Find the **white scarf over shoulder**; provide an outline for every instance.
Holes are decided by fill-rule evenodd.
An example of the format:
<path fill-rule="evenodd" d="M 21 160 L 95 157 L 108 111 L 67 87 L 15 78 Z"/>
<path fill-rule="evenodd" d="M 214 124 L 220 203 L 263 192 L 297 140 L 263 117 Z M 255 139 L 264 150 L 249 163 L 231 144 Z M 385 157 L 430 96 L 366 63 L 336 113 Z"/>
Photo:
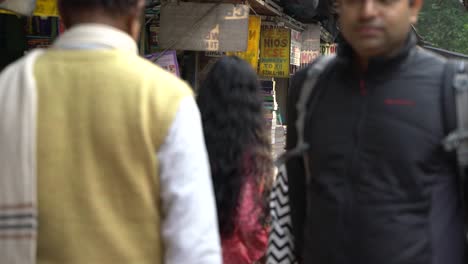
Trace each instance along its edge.
<path fill-rule="evenodd" d="M 37 230 L 37 188 L 36 153 L 37 107 L 38 103 L 36 85 L 34 75 L 34 67 L 37 57 L 44 51 L 36 50 L 5 69 L 0 75 L 0 264 L 36 264 Z M 126 34 L 108 26 L 95 24 L 84 24 L 72 28 L 58 38 L 53 47 L 57 49 L 122 49 L 137 53 L 137 46 L 134 40 Z"/>
<path fill-rule="evenodd" d="M 33 70 L 36 59 L 43 51 L 37 50 L 5 69 L 0 75 L 0 262 L 7 264 L 32 264 L 36 262 L 37 207 L 36 187 L 36 127 L 37 105 L 37 94 Z"/>
<path fill-rule="evenodd" d="M 0 75 L 0 264 L 36 264 L 37 230 L 37 187 L 36 156 L 37 104 L 37 89 L 34 76 L 34 67 L 37 57 L 44 51 L 36 50 L 8 67 Z M 126 34 L 108 26 L 95 24 L 84 24 L 72 28 L 59 37 L 52 48 L 59 49 L 123 49 L 138 54 L 137 46 L 134 40 Z"/>

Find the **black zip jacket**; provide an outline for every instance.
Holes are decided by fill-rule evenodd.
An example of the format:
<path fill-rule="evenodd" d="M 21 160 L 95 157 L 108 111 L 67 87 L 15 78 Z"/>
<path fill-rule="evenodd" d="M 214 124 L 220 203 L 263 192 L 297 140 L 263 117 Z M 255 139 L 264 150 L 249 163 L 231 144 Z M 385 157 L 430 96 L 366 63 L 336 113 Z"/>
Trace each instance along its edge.
<path fill-rule="evenodd" d="M 416 38 L 410 35 L 403 49 L 392 58 L 373 58 L 366 73 L 360 73 L 352 60 L 353 52 L 347 44 L 340 45 L 337 61 L 321 76 L 313 96 L 318 98 L 317 104 L 309 112 L 306 120 L 305 139 L 310 145 L 308 161 L 311 169 L 311 182 L 306 185 L 303 162 L 298 159 L 290 161 L 287 165 L 289 178 L 292 215 L 297 251 L 302 263 L 313 264 L 462 264 L 464 257 L 463 248 L 464 244 L 461 206 L 458 197 L 456 167 L 452 156 L 444 152 L 440 143 L 448 131 L 444 116 L 443 79 L 446 60 L 416 46 Z M 306 73 L 301 70 L 292 80 L 288 109 L 287 150 L 296 145 L 296 132 L 294 124 L 296 117 L 295 103 Z"/>

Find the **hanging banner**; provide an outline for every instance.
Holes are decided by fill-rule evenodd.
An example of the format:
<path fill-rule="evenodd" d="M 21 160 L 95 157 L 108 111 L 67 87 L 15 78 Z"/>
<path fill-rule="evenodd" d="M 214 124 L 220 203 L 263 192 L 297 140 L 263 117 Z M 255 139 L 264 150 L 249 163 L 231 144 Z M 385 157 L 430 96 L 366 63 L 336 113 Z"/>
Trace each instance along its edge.
<path fill-rule="evenodd" d="M 334 44 L 321 44 L 320 47 L 322 56 L 323 55 L 327 55 L 336 54 L 337 52 L 337 47 L 338 47 L 336 43 Z"/>
<path fill-rule="evenodd" d="M 271 77 L 288 78 L 289 74 L 291 34 L 290 29 L 280 27 L 268 26 L 262 26 L 260 45 L 260 52 L 259 75 L 266 77 Z"/>
<path fill-rule="evenodd" d="M 320 26 L 316 24 L 309 24 L 304 32 L 302 32 L 302 36 L 301 59 L 301 68 L 305 67 L 312 62 L 318 57 L 320 56 L 320 35 L 321 33 Z"/>
<path fill-rule="evenodd" d="M 0 13 L 11 14 L 18 14 L 22 15 L 29 16 L 33 13 L 33 15 L 38 16 L 51 16 L 58 17 L 59 15 L 57 4 L 57 0 L 0 0 Z"/>
<path fill-rule="evenodd" d="M 37 0 L 36 8 L 34 12 L 34 15 L 39 16 L 53 16 L 58 17 L 59 15 L 57 3 L 57 0 Z"/>
<path fill-rule="evenodd" d="M 227 55 L 234 55 L 239 57 L 245 60 L 250 63 L 256 72 L 258 68 L 259 48 L 260 37 L 261 27 L 261 17 L 257 16 L 249 16 L 249 25 L 248 42 L 247 51 L 243 52 L 231 52 Z"/>
<path fill-rule="evenodd" d="M 221 3 L 207 3 L 181 2 L 179 3 L 168 3 L 161 6 L 159 44 L 161 48 L 167 48 L 179 50 L 206 51 L 215 51 L 224 52 L 243 51 L 247 51 L 249 15 L 249 9 L 248 5 Z"/>
<path fill-rule="evenodd" d="M 302 36 L 300 32 L 293 30 L 291 30 L 291 56 L 290 60 L 291 60 L 290 64 L 296 66 L 300 66 L 301 64 L 301 52 L 302 40 Z"/>

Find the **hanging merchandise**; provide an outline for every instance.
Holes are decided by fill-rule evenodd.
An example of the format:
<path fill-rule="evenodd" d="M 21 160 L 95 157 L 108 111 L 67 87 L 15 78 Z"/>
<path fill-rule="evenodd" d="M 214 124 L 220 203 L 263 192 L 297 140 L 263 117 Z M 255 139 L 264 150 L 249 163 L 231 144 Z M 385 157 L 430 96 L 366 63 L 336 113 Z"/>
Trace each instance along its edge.
<path fill-rule="evenodd" d="M 300 66 L 301 49 L 302 45 L 302 36 L 301 32 L 295 31 L 296 30 L 291 30 L 291 60 L 290 64 L 296 66 Z"/>
<path fill-rule="evenodd" d="M 259 75 L 266 77 L 271 77 L 288 78 L 289 76 L 291 34 L 291 30 L 283 27 L 267 26 L 262 26 L 260 49 L 260 54 Z"/>
<path fill-rule="evenodd" d="M 160 32 L 159 20 L 153 19 L 153 21 L 149 24 L 148 28 L 149 34 L 148 42 L 150 51 L 153 52 L 154 52 L 159 49 L 159 30 Z"/>
<path fill-rule="evenodd" d="M 25 29 L 27 41 L 27 49 L 30 50 L 37 48 L 46 48 L 50 46 L 59 33 L 59 19 L 55 17 L 47 17 L 45 18 L 41 17 L 36 16 L 32 17 L 27 17 Z"/>
<path fill-rule="evenodd" d="M 30 17 L 26 18 L 26 23 L 25 30 L 26 34 L 32 36 L 51 37 L 55 37 L 58 33 L 58 24 L 57 18 L 49 17 L 45 17 L 32 16 L 34 17 Z"/>
<path fill-rule="evenodd" d="M 301 68 L 304 68 L 311 63 L 318 57 L 320 56 L 320 38 L 321 34 L 320 25 L 316 24 L 310 24 L 306 26 L 306 30 L 302 34 L 301 60 Z"/>
<path fill-rule="evenodd" d="M 276 121 L 276 113 L 277 107 L 275 93 L 275 81 L 271 80 L 261 80 L 260 83 L 262 91 L 263 101 L 264 113 L 264 117 L 267 127 L 267 128 L 271 130 L 271 143 L 273 144 L 275 143 Z"/>
<path fill-rule="evenodd" d="M 290 74 L 294 74 L 300 69 L 301 63 L 301 52 L 302 40 L 302 36 L 301 32 L 293 30 L 291 30 L 291 41 L 290 62 Z"/>
<path fill-rule="evenodd" d="M 146 35 L 145 39 L 143 39 L 144 43 L 144 54 L 149 54 L 160 51 L 159 37 L 160 37 L 160 3 L 151 3 L 153 4 L 148 4 L 145 10 L 145 26 L 143 30 Z"/>
<path fill-rule="evenodd" d="M 234 55 L 239 57 L 249 62 L 253 69 L 257 72 L 258 67 L 259 53 L 259 47 L 261 27 L 261 17 L 257 16 L 249 16 L 249 30 L 247 51 L 243 52 L 231 52 L 227 55 Z"/>

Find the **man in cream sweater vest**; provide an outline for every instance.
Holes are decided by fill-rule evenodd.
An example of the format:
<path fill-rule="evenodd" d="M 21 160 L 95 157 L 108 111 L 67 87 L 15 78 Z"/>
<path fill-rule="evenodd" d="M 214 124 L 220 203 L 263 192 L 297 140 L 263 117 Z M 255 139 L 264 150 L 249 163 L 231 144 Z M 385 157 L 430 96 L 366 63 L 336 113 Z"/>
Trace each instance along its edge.
<path fill-rule="evenodd" d="M 145 0 L 59 0 L 59 7 L 64 22 L 68 29 L 49 50 L 33 52 L 4 70 L 0 76 L 0 263 L 15 264 L 198 264 L 221 264 L 221 258 L 214 198 L 198 110 L 190 88 L 181 80 L 138 56 L 136 40 L 141 26 L 139 21 Z"/>

